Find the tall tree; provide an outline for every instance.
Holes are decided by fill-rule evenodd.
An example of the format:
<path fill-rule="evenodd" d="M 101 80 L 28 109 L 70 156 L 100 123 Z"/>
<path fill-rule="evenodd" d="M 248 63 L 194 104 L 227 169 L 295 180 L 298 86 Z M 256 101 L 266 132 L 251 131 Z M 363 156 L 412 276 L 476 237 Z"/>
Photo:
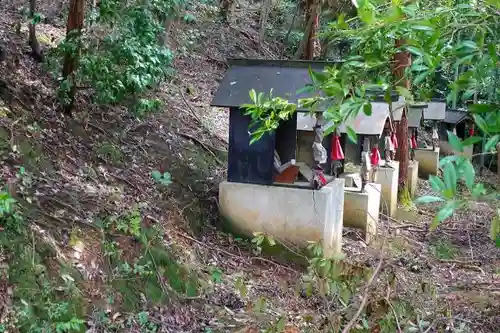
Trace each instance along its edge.
<path fill-rule="evenodd" d="M 409 159 L 408 138 L 407 106 L 405 106 L 402 111 L 401 121 L 397 125 L 398 149 L 396 153 L 396 158 L 399 162 L 399 180 L 400 188 L 403 188 L 406 184 Z M 410 81 L 404 72 L 411 66 L 411 54 L 407 51 L 398 51 L 394 57 L 394 73 L 395 85 L 403 88 L 409 91 L 410 89 Z M 407 42 L 403 39 L 397 40 L 395 45 L 397 49 L 404 47 Z"/>
<path fill-rule="evenodd" d="M 314 56 L 314 40 L 316 35 L 319 22 L 320 2 L 317 0 L 306 0 L 305 15 L 305 22 L 306 22 L 304 35 L 294 56 L 294 59 L 298 59 L 303 58 L 307 60 L 312 60 Z"/>
<path fill-rule="evenodd" d="M 75 81 L 73 75 L 77 67 L 80 48 L 79 38 L 84 24 L 85 0 L 71 0 L 70 4 L 67 24 L 66 41 L 73 44 L 75 47 L 66 51 L 64 58 L 63 71 L 62 75 L 67 87 L 66 91 L 67 95 L 63 104 L 65 114 L 71 114 L 74 104 L 76 89 Z"/>

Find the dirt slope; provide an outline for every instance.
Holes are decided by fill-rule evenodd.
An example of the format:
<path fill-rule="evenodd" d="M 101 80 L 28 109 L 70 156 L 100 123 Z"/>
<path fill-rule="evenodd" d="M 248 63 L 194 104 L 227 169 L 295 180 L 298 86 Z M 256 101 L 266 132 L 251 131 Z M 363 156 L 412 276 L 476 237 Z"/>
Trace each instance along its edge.
<path fill-rule="evenodd" d="M 192 24 L 180 23 L 175 26 L 170 43 L 177 54 L 173 79 L 154 93 L 166 102 L 162 112 L 143 120 L 134 119 L 123 107 L 96 107 L 84 93 L 78 99 L 75 119 L 66 118 L 56 111 L 55 84 L 48 74 L 25 53 L 28 47 L 25 34 L 16 35 L 14 27 L 18 17 L 14 5 L 0 10 L 0 40 L 8 51 L 7 60 L 0 64 L 0 143 L 3 177 L 22 204 L 23 214 L 40 228 L 33 231 L 37 238 L 52 240 L 59 259 L 63 258 L 72 264 L 84 277 L 83 287 L 88 309 L 105 307 L 110 276 L 99 231 L 93 226 L 111 217 L 128 215 L 137 205 L 143 224 L 157 226 L 163 233 L 162 242 L 175 258 L 202 277 L 199 296 L 182 297 L 175 306 L 157 306 L 147 300 L 140 307 L 149 311 L 164 332 L 254 332 L 282 315 L 291 324 L 287 333 L 323 330 L 327 316 L 338 315 L 338 322 L 345 321 L 344 311 L 331 311 L 329 301 L 315 294 L 308 298 L 298 284 L 303 270 L 293 265 L 285 266 L 253 252 L 247 242 L 219 232 L 214 226 L 217 219 L 217 184 L 225 176 L 225 155 L 227 135 L 227 112 L 209 107 L 212 95 L 224 73 L 228 57 L 277 57 L 281 46 L 273 41 L 257 46 L 257 16 L 252 7 L 238 12 L 231 26 L 217 21 L 214 6 L 200 5 L 192 9 L 198 19 Z M 383 252 L 384 265 L 372 298 L 367 319 L 381 330 L 384 323 L 391 327 L 383 332 L 397 332 L 397 325 L 405 326 L 415 315 L 400 311 L 399 305 L 411 304 L 433 323 L 430 333 L 446 327 L 459 327 L 464 323 L 474 332 L 494 332 L 500 325 L 500 305 L 498 265 L 500 254 L 487 240 L 488 219 L 494 212 L 483 207 L 478 207 L 467 215 L 458 215 L 436 235 L 427 234 L 432 212 L 423 211 L 411 222 L 399 225 L 397 221 L 381 218 L 379 242 L 367 246 L 356 231 L 346 230 L 344 247 L 352 276 L 366 270 L 372 272 Z M 42 3 L 40 7 L 50 19 L 38 28 L 46 47 L 64 34 L 57 4 Z M 140 250 L 131 237 L 117 236 L 117 244 L 132 261 Z M 168 188 L 159 187 L 150 176 L 153 170 L 170 171 L 173 182 Z M 393 313 L 384 301 L 385 297 L 398 300 L 396 318 L 378 314 L 376 309 L 387 307 L 387 313 Z M 125 317 L 123 310 L 111 307 L 109 317 L 118 322 Z M 88 320 L 93 332 L 101 332 L 97 319 L 93 317 Z M 353 307 L 346 310 L 346 318 L 353 315 L 359 297 L 353 295 Z M 20 166 L 26 167 L 26 176 L 15 178 Z M 422 181 L 420 192 L 427 193 L 431 191 L 427 183 Z M 76 246 L 72 240 L 75 236 L 83 247 Z M 397 283 L 388 288 L 391 275 Z M 263 304 L 268 304 L 262 312 L 255 309 Z M 425 286 L 432 286 L 431 290 L 422 291 Z"/>

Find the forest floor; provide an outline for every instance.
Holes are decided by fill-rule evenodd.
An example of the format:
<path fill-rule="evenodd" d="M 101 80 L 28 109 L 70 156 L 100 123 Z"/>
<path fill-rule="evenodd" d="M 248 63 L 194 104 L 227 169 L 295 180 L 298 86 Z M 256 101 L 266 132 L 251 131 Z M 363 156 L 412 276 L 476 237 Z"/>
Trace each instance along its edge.
<path fill-rule="evenodd" d="M 420 320 L 423 328 L 414 332 L 497 332 L 500 325 L 500 251 L 488 238 L 489 225 L 496 212 L 489 205 L 477 204 L 464 213 L 458 213 L 435 232 L 429 232 L 434 208 L 414 209 L 409 218 L 391 219 L 381 216 L 379 234 L 372 244 L 366 244 L 357 230 L 344 230 L 344 247 L 347 278 L 372 273 L 382 260 L 381 269 L 370 291 L 353 293 L 351 305 L 344 309 L 330 309 L 331 304 L 315 291 L 309 296 L 300 285 L 303 267 L 256 253 L 251 243 L 218 230 L 217 198 L 218 184 L 225 176 L 228 124 L 227 111 L 208 107 L 227 66 L 226 57 L 279 58 L 282 44 L 270 41 L 258 46 L 258 11 L 237 9 L 232 24 L 219 23 L 216 6 L 200 5 L 192 10 L 197 19 L 193 24 L 178 23 L 169 42 L 176 53 L 173 78 L 153 93 L 165 103 L 162 112 L 141 120 L 131 116 L 125 108 L 96 106 L 85 93 L 79 94 L 74 118 L 65 117 L 57 111 L 54 79 L 27 54 L 28 46 L 25 25 L 18 36 L 14 24 L 21 18 L 13 8 L 0 8 L 0 40 L 7 49 L 7 60 L 0 64 L 0 129 L 1 175 L 20 204 L 22 217 L 28 222 L 29 237 L 21 242 L 24 251 L 14 258 L 8 250 L 13 248 L 12 240 L 2 237 L 0 296 L 0 325 L 7 326 L 12 315 L 12 305 L 36 304 L 39 313 L 49 316 L 50 308 L 63 290 L 76 289 L 81 297 L 80 310 L 72 311 L 70 316 L 83 317 L 90 332 L 148 332 L 145 326 L 159 328 L 158 332 L 257 332 L 282 316 L 288 325 L 285 333 L 325 331 L 325 320 L 344 322 L 352 317 L 364 295 L 369 295 L 366 315 L 360 319 L 372 328 L 371 332 L 399 332 Z M 37 27 L 41 43 L 47 48 L 64 35 L 64 25 L 54 19 Z M 156 184 L 151 175 L 154 170 L 171 173 L 172 183 L 168 187 Z M 57 15 L 61 7 L 53 3 L 39 9 L 47 16 Z M 432 191 L 427 181 L 419 181 L 419 194 L 428 194 Z M 485 171 L 484 181 L 499 185 L 498 177 Z M 364 333 L 361 323 L 356 329 Z"/>

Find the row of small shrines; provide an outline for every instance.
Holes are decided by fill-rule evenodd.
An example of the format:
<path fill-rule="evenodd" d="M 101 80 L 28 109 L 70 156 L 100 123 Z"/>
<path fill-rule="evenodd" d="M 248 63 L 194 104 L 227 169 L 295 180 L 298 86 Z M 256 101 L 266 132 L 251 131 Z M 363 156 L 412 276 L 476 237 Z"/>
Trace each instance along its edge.
<path fill-rule="evenodd" d="M 311 94 L 296 92 L 311 82 L 309 70 L 321 71 L 329 64 L 317 62 L 252 60 L 231 60 L 229 69 L 221 82 L 212 102 L 212 106 L 229 109 L 229 132 L 227 180 L 219 184 L 219 204 L 222 220 L 228 222 L 232 231 L 237 231 L 250 236 L 255 232 L 261 232 L 271 235 L 275 238 L 304 248 L 312 241 L 322 240 L 325 256 L 335 255 L 341 252 L 343 226 L 361 229 L 367 243 L 376 235 L 380 211 L 391 217 L 395 216 L 397 208 L 399 170 L 398 163 L 391 161 L 402 144 L 397 140 L 396 123 L 401 120 L 402 110 L 406 107 L 409 132 L 408 143 L 411 159 L 415 158 L 415 162 L 408 165 L 407 179 L 410 195 L 414 196 L 418 177 L 438 173 L 439 155 L 438 141 L 447 133 L 442 128 L 438 131 L 438 123 L 446 123 L 448 115 L 455 120 L 447 123 L 456 124 L 466 118 L 462 114 L 448 113 L 444 101 L 432 101 L 426 104 L 409 105 L 395 98 L 390 104 L 374 96 L 370 117 L 361 112 L 355 117 L 340 125 L 335 133 L 325 135 L 324 131 L 332 125 L 324 122 L 322 114 L 327 108 L 318 106 L 312 115 L 309 110 L 300 109 L 288 119 L 282 120 L 277 129 L 251 144 L 251 129 L 252 119 L 241 109 L 241 105 L 251 103 L 248 92 L 253 89 L 258 93 L 268 93 L 273 89 L 273 96 L 279 96 L 297 104 L 299 98 L 313 97 Z M 432 137 L 428 146 L 422 146 L 418 131 L 424 120 L 433 122 Z M 348 127 L 356 133 L 357 142 L 351 142 L 347 135 Z M 461 127 L 456 135 L 463 138 L 465 129 Z"/>
<path fill-rule="evenodd" d="M 380 100 L 372 102 L 372 114 L 368 116 L 361 112 L 355 118 L 340 126 L 336 132 L 324 137 L 324 130 L 331 124 L 325 124 L 321 113 L 326 110 L 317 109 L 313 116 L 306 110 L 298 110 L 299 114 L 283 121 L 275 132 L 270 133 L 251 145 L 249 127 L 252 120 L 242 112 L 239 106 L 250 102 L 248 93 L 251 89 L 266 93 L 273 90 L 273 95 L 285 98 L 292 102 L 310 96 L 296 93 L 299 89 L 310 83 L 309 68 L 319 70 L 328 64 L 282 61 L 246 60 L 231 60 L 229 68 L 213 100 L 212 105 L 230 109 L 228 165 L 228 181 L 266 185 L 295 183 L 298 178 L 304 178 L 311 187 L 320 188 L 342 173 L 346 153 L 354 163 L 361 166 L 360 171 L 362 186 L 371 181 L 372 170 L 385 165 L 393 159 L 399 146 L 397 141 L 396 124 L 401 118 L 405 107 L 409 130 L 408 145 L 410 149 L 410 159 L 414 159 L 414 153 L 417 148 L 418 129 L 424 120 L 433 120 L 431 147 L 435 148 L 439 142 L 438 123 L 446 118 L 446 103 L 439 101 L 406 106 L 403 99 L 393 100 L 392 106 Z M 346 141 L 347 125 L 357 133 L 358 141 L 354 146 Z M 380 155 L 383 150 L 384 160 Z"/>

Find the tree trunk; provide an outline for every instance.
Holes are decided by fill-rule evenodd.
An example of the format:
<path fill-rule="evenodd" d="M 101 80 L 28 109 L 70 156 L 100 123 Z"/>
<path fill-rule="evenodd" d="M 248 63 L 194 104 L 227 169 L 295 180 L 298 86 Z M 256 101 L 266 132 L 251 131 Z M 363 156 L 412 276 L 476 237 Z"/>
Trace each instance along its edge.
<path fill-rule="evenodd" d="M 271 7 L 272 1 L 270 0 L 264 0 L 262 4 L 260 16 L 260 20 L 259 43 L 262 44 L 264 40 L 265 36 L 266 26 L 267 21 Z"/>
<path fill-rule="evenodd" d="M 41 62 L 43 61 L 43 56 L 39 41 L 37 40 L 36 33 L 36 23 L 34 22 L 36 9 L 36 0 L 30 0 L 29 5 L 29 17 L 30 21 L 29 26 L 29 44 L 32 50 L 31 55 L 36 61 Z"/>
<path fill-rule="evenodd" d="M 307 37 L 313 29 L 314 22 L 314 18 L 312 16 L 307 22 L 305 31 L 304 36 L 304 37 L 299 44 L 298 48 L 294 56 L 294 60 L 299 60 L 302 56 L 304 54 L 304 50 L 308 41 Z"/>
<path fill-rule="evenodd" d="M 78 41 L 84 22 L 85 0 L 71 0 L 69 10 L 67 25 L 66 39 L 71 42 L 79 43 Z M 79 44 L 76 53 L 66 53 L 64 58 L 63 71 L 63 80 L 70 80 L 69 100 L 64 102 L 64 112 L 69 115 L 71 112 L 73 107 L 76 90 L 76 82 L 74 82 L 74 72 L 77 67 L 79 48 Z"/>
<path fill-rule="evenodd" d="M 397 127 L 397 136 L 399 148 L 396 153 L 396 160 L 399 161 L 399 180 L 400 188 L 406 186 L 408 166 L 409 162 L 408 135 L 407 108 L 404 107 L 400 121 Z M 409 52 L 406 51 L 397 53 L 394 58 L 395 62 L 395 67 L 393 71 L 396 86 L 401 86 L 407 89 L 410 89 L 410 81 L 405 78 L 405 69 L 411 65 L 411 56 Z M 396 47 L 398 48 L 406 43 L 406 40 L 401 39 L 396 42 Z"/>
<path fill-rule="evenodd" d="M 315 0 L 307 0 L 306 22 L 309 22 L 312 18 L 313 22 L 312 27 L 307 35 L 304 35 L 304 38 L 306 38 L 304 57 L 307 60 L 312 60 L 314 55 L 314 37 L 316 33 L 316 29 L 317 21 L 316 23 L 317 12 L 316 7 Z"/>

